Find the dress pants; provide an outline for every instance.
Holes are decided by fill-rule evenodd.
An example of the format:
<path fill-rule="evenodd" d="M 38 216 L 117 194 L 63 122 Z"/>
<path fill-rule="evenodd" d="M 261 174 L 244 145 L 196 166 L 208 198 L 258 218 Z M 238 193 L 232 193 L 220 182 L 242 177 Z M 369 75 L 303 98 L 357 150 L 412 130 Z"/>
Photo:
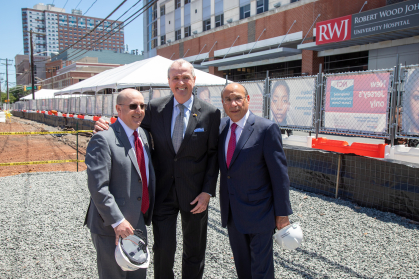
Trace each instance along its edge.
<path fill-rule="evenodd" d="M 154 254 L 154 278 L 159 279 L 170 279 L 174 278 L 173 268 L 174 264 L 176 247 L 176 227 L 178 214 L 180 211 L 181 217 L 183 240 L 182 273 L 182 279 L 198 279 L 203 277 L 205 258 L 206 241 L 207 237 L 208 209 L 202 213 L 196 214 L 180 209 L 176 189 L 173 185 L 168 195 L 160 206 L 154 210 L 152 222 L 153 226 L 154 244 L 153 248 Z"/>
<path fill-rule="evenodd" d="M 115 248 L 116 248 L 114 236 L 107 236 L 91 233 L 92 241 L 96 250 L 97 254 L 97 264 L 98 274 L 100 279 L 146 279 L 146 269 L 141 268 L 135 271 L 123 271 L 117 263 L 115 259 Z M 147 239 L 147 231 L 144 222 L 143 216 L 141 213 L 139 225 L 137 225 L 137 229 L 141 229 L 146 237 Z"/>
<path fill-rule="evenodd" d="M 231 211 L 231 208 L 227 225 L 228 234 L 234 258 L 235 265 L 237 273 L 239 279 L 274 279 L 273 247 L 273 239 L 272 237 L 274 229 L 265 233 L 251 234 L 244 234 L 239 232 L 235 226 Z"/>

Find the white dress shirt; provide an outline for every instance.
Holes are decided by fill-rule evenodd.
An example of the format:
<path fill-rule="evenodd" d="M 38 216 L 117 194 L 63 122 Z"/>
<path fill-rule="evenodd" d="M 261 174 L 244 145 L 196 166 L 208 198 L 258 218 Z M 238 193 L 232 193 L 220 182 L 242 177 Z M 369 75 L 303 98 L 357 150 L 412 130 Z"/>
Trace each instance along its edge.
<path fill-rule="evenodd" d="M 238 124 L 237 125 L 235 132 L 236 136 L 236 144 L 238 142 L 244 127 L 250 114 L 250 111 L 248 110 L 244 117 L 237 122 L 233 122 L 230 117 L 230 126 L 226 137 L 225 146 L 225 157 L 227 161 L 228 144 L 230 139 L 231 133 L 231 125 L 234 123 Z"/>
<path fill-rule="evenodd" d="M 135 148 L 134 137 L 133 132 L 134 134 L 134 130 L 128 127 L 121 119 L 122 118 L 117 118 L 117 119 L 124 129 L 125 132 L 128 138 L 135 155 L 136 155 Z M 142 144 L 146 170 L 147 186 L 148 188 L 149 178 L 149 159 L 146 151 L 144 147 L 144 143 L 137 128 L 137 132 L 140 140 Z M 124 217 L 123 219 L 111 225 L 114 229 L 116 227 L 120 224 L 126 219 Z"/>
<path fill-rule="evenodd" d="M 184 126 L 185 128 L 183 132 L 183 137 L 185 134 L 186 128 L 188 124 L 189 118 L 190 117 L 192 108 L 194 95 L 192 95 L 191 98 L 184 103 L 182 104 L 185 106 L 184 113 L 184 120 L 185 124 Z M 173 132 L 175 124 L 176 118 L 180 112 L 180 111 L 177 105 L 180 103 L 174 97 L 174 105 L 172 114 L 171 125 L 171 136 L 173 136 Z"/>

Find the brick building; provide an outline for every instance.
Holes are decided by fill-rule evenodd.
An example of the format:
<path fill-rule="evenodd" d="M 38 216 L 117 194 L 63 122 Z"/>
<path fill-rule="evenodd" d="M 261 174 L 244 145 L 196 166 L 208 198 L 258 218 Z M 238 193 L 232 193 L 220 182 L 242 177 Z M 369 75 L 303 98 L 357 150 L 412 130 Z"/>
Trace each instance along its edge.
<path fill-rule="evenodd" d="M 393 67 L 395 63 L 395 58 L 398 53 L 403 64 L 405 59 L 408 64 L 419 63 L 419 33 L 417 25 L 392 35 L 370 36 L 361 40 L 353 40 L 346 44 L 332 43 L 319 46 L 316 42 L 316 24 L 329 20 L 365 12 L 379 10 L 387 7 L 391 10 L 394 5 L 410 5 L 414 10 L 417 0 L 404 1 L 396 0 L 373 0 L 369 1 L 359 0 L 233 0 L 161 0 L 152 6 L 144 19 L 144 48 L 146 57 L 157 55 L 172 59 L 183 58 L 193 63 L 196 68 L 233 80 L 255 80 L 265 78 L 268 70 L 271 77 L 284 77 L 317 74 L 321 63 L 325 72 L 353 71 Z"/>

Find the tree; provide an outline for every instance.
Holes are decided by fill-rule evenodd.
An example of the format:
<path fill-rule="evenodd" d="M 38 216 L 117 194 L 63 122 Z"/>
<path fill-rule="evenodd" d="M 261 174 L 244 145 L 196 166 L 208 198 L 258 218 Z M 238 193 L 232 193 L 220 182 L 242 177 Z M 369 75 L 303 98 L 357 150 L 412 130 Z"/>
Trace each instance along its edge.
<path fill-rule="evenodd" d="M 5 101 L 7 98 L 7 93 L 3 92 L 1 92 L 1 102 L 4 103 L 5 103 Z M 9 93 L 9 97 L 10 103 L 14 103 L 16 100 L 16 99 L 11 93 L 10 95 L 10 90 Z"/>
<path fill-rule="evenodd" d="M 9 89 L 9 97 L 12 104 L 12 95 L 14 99 L 13 102 L 17 101 L 22 97 L 26 96 L 26 95 L 30 94 L 30 91 L 27 91 L 25 92 L 22 86 L 17 86 Z"/>

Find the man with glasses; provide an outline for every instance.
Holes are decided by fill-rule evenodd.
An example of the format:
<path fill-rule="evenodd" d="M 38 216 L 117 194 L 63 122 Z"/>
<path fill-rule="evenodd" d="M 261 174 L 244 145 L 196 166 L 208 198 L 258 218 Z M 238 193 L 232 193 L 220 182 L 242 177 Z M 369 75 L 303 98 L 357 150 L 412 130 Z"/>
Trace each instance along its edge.
<path fill-rule="evenodd" d="M 134 233 L 134 229 L 140 229 L 146 237 L 146 225 L 150 225 L 153 212 L 155 197 L 155 186 L 156 180 L 153 166 L 151 160 L 150 136 L 148 132 L 139 127 L 145 115 L 145 108 L 144 99 L 141 93 L 133 89 L 125 89 L 118 94 L 116 109 L 118 113 L 118 119 L 107 131 L 95 134 L 90 141 L 86 151 L 86 157 L 85 161 L 87 166 L 88 186 L 91 195 L 91 199 L 85 222 L 90 230 L 93 244 L 97 252 L 97 266 L 99 277 L 112 279 L 119 278 L 146 278 L 146 269 L 140 269 L 128 272 L 122 271 L 115 259 L 114 251 L 120 237 L 124 238 Z"/>
<path fill-rule="evenodd" d="M 146 114 L 141 126 L 151 132 L 154 143 L 154 150 L 152 158 L 156 171 L 156 200 L 152 219 L 154 240 L 154 278 L 169 279 L 174 278 L 173 267 L 177 241 L 176 235 L 177 214 L 181 213 L 183 240 L 182 279 L 195 278 L 202 278 L 204 270 L 208 217 L 208 204 L 211 196 L 215 196 L 215 192 L 218 175 L 218 160 L 217 155 L 220 118 L 220 111 L 213 106 L 199 99 L 192 94 L 196 79 L 193 66 L 187 61 L 180 59 L 173 62 L 168 71 L 168 81 L 173 95 L 151 100 L 146 110 Z M 97 121 L 94 129 L 98 131 L 106 128 L 103 121 Z"/>
<path fill-rule="evenodd" d="M 280 229 L 289 225 L 288 215 L 292 214 L 289 197 L 289 180 L 285 155 L 282 146 L 281 133 L 278 125 L 267 119 L 254 115 L 249 109 L 250 97 L 245 87 L 237 83 L 231 83 L 225 87 L 222 93 L 222 99 L 223 107 L 228 117 L 222 119 L 219 141 L 218 155 L 220 170 L 220 202 L 222 226 L 227 227 L 230 243 L 234 257 L 237 274 L 239 279 L 274 278 L 273 249 L 273 242 L 272 237 L 275 228 Z"/>

